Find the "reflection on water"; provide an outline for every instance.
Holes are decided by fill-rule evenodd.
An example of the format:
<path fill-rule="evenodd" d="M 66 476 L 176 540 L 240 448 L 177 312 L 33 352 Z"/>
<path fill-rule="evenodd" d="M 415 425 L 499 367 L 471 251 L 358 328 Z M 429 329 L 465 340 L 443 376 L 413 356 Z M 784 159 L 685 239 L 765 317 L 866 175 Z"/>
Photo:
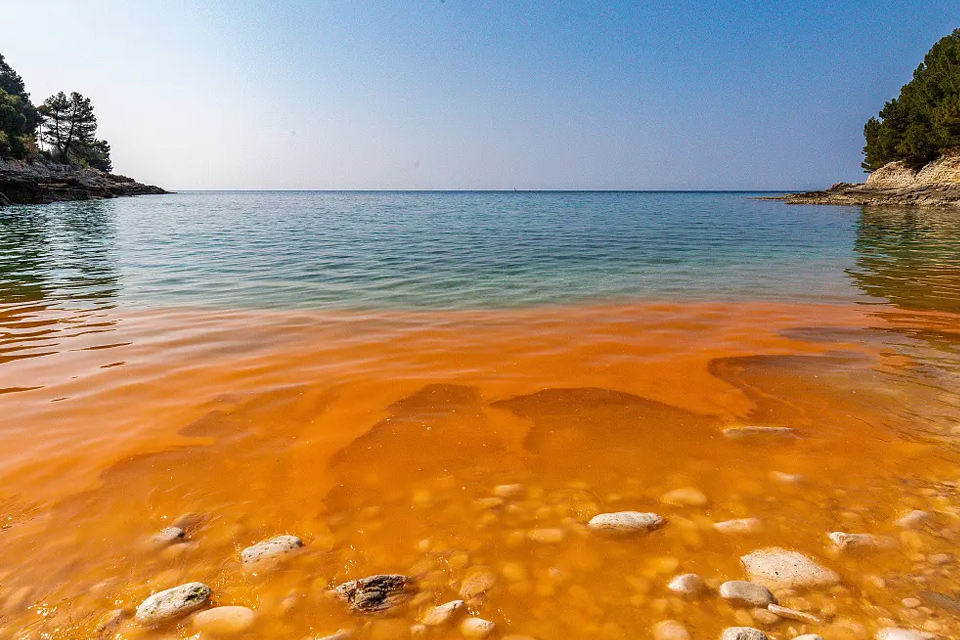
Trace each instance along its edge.
<path fill-rule="evenodd" d="M 854 246 L 855 266 L 848 271 L 853 281 L 869 296 L 907 308 L 957 312 L 960 308 L 960 212 L 946 209 L 893 208 L 864 207 L 857 221 L 857 232 Z"/>
<path fill-rule="evenodd" d="M 0 212 L 0 362 L 48 354 L 71 337 L 87 333 L 105 331 L 116 322 L 104 312 L 113 308 L 120 289 L 120 274 L 117 261 L 116 221 L 111 203 L 99 200 L 44 207 L 9 208 Z"/>

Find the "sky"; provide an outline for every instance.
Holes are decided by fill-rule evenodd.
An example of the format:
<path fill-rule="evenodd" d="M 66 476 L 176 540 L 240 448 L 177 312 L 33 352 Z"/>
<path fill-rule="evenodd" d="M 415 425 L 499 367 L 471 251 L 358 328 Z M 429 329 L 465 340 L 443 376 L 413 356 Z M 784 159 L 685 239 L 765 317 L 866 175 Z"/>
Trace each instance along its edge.
<path fill-rule="evenodd" d="M 57 91 L 78 91 L 92 99 L 100 125 L 99 136 L 112 143 L 115 171 L 172 189 L 804 189 L 861 179 L 862 126 L 907 81 L 933 43 L 960 25 L 960 4 L 955 0 L 635 1 L 540 2 L 533 0 L 143 0 L 0 0 L 0 51 L 23 78 L 36 103 Z"/>

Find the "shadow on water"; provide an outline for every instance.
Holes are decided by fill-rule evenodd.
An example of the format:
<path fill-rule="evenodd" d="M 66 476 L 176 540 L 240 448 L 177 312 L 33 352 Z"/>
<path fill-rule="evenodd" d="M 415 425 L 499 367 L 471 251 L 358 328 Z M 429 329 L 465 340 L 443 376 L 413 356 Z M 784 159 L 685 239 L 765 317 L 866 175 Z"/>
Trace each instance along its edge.
<path fill-rule="evenodd" d="M 37 207 L 13 207 L 0 213 L 0 363 L 56 352 L 64 339 L 82 334 L 109 330 L 115 321 L 104 317 L 102 312 L 114 307 L 121 288 L 117 256 L 115 211 L 112 203 L 102 200 Z"/>

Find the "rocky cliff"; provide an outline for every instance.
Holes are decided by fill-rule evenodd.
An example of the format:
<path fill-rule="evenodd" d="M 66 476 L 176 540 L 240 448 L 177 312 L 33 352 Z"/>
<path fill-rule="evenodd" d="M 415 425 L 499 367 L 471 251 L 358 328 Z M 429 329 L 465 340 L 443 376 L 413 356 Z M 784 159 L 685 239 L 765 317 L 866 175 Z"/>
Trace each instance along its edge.
<path fill-rule="evenodd" d="M 95 169 L 55 164 L 43 161 L 27 162 L 0 159 L 0 206 L 15 204 L 42 204 L 60 201 L 97 199 L 149 194 L 163 194 L 169 193 L 158 187 L 139 183 L 131 178 L 102 172 Z"/>
<path fill-rule="evenodd" d="M 960 153 L 950 153 L 918 169 L 913 169 L 900 162 L 893 162 L 873 172 L 863 184 L 839 183 L 825 191 L 790 194 L 784 198 L 787 203 L 794 204 L 878 205 L 887 206 L 917 206 L 960 207 Z"/>

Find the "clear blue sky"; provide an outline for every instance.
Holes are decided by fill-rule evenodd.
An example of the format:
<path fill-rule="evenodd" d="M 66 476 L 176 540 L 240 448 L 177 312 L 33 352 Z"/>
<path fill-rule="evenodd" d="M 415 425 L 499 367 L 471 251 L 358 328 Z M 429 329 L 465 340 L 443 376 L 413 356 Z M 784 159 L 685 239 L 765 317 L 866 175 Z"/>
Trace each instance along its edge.
<path fill-rule="evenodd" d="M 0 50 L 24 78 L 36 102 L 57 90 L 77 90 L 93 98 L 104 136 L 113 144 L 116 170 L 172 188 L 524 188 L 671 189 L 808 188 L 861 179 L 862 124 L 905 84 L 931 44 L 960 25 L 960 1 L 925 0 L 700 2 L 671 0 L 652 2 L 555 2 L 472 0 L 267 1 L 255 0 L 33 0 L 1 0 Z"/>

